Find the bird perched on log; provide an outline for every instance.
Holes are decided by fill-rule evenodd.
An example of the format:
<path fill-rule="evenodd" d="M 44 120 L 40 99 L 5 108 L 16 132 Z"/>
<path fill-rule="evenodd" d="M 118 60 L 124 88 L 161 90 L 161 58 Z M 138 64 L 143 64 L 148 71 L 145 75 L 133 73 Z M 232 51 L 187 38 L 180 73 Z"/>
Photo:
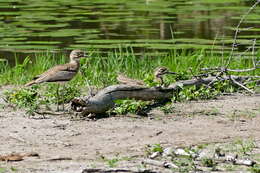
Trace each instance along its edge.
<path fill-rule="evenodd" d="M 154 72 L 155 80 L 159 82 L 161 87 L 162 85 L 163 87 L 164 82 L 163 77 L 163 75 L 168 74 L 177 74 L 174 72 L 172 72 L 167 69 L 169 68 L 163 67 L 157 67 Z"/>
<path fill-rule="evenodd" d="M 65 64 L 55 66 L 51 68 L 45 72 L 40 75 L 37 76 L 31 81 L 24 85 L 27 87 L 32 85 L 37 84 L 48 82 L 58 82 L 58 83 L 62 82 L 66 82 L 71 80 L 77 73 L 79 69 L 80 65 L 80 59 L 86 56 L 83 50 L 73 50 L 70 54 L 70 62 Z M 59 86 L 57 89 L 57 96 L 59 91 Z M 57 105 L 57 110 L 58 108 L 58 103 Z M 64 103 L 63 106 L 64 108 Z"/>

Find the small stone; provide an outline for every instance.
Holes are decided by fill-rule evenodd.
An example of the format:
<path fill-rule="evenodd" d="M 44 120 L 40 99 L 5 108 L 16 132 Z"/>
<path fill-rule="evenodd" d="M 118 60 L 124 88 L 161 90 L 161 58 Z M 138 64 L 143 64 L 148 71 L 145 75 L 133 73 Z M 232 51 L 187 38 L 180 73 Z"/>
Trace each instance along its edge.
<path fill-rule="evenodd" d="M 177 149 L 173 152 L 177 155 L 186 156 L 190 156 L 190 154 L 183 149 L 179 148 Z"/>
<path fill-rule="evenodd" d="M 155 152 L 151 154 L 149 158 L 153 159 L 159 156 L 160 154 L 160 152 Z"/>
<path fill-rule="evenodd" d="M 174 149 L 172 147 L 168 147 L 163 150 L 163 155 L 162 153 L 163 157 L 170 156 L 174 153 Z"/>

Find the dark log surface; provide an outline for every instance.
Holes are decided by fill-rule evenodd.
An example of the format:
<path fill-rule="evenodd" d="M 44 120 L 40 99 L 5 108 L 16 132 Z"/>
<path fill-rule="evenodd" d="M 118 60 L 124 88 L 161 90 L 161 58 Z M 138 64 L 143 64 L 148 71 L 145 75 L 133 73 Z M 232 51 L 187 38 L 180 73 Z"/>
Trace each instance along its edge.
<path fill-rule="evenodd" d="M 115 100 L 122 99 L 132 99 L 148 101 L 151 100 L 156 100 L 167 99 L 172 98 L 174 93 L 177 90 L 187 86 L 193 86 L 191 85 L 199 86 L 203 84 L 208 84 L 213 83 L 217 81 L 224 80 L 229 80 L 230 76 L 225 76 L 218 78 L 214 76 L 213 77 L 201 78 L 179 81 L 170 85 L 167 87 L 153 87 L 149 88 L 144 86 L 132 85 L 115 85 L 109 86 L 101 90 L 95 95 L 91 97 L 76 98 L 72 100 L 72 109 L 78 112 L 82 112 L 82 115 L 86 115 L 90 113 L 104 113 L 115 105 Z M 234 80 L 239 81 L 244 81 L 250 77 L 244 76 L 231 76 Z"/>

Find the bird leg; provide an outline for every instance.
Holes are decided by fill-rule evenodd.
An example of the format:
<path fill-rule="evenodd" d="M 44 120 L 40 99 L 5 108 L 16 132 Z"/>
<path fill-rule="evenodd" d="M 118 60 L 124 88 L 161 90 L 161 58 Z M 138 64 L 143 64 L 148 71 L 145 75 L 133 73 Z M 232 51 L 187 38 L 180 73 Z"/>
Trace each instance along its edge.
<path fill-rule="evenodd" d="M 59 85 L 61 84 L 58 84 L 57 95 L 57 111 L 64 111 L 65 109 L 65 95 L 64 91 L 66 91 L 66 85 L 65 84 L 61 86 Z M 62 107 L 62 109 L 59 109 L 59 101 L 61 101 Z"/>
<path fill-rule="evenodd" d="M 65 98 L 64 89 L 66 92 L 66 84 L 64 84 L 62 88 L 62 111 L 66 110 L 65 109 L 64 107 L 65 103 Z"/>
<path fill-rule="evenodd" d="M 60 85 L 58 84 L 56 91 L 56 102 L 57 106 L 56 104 L 57 108 L 56 110 L 58 113 L 59 109 L 59 91 Z"/>

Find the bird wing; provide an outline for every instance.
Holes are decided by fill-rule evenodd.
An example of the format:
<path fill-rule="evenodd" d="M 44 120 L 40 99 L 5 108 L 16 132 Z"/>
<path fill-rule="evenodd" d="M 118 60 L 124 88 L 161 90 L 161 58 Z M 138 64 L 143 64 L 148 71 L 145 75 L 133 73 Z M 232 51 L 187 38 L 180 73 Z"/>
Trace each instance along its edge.
<path fill-rule="evenodd" d="M 69 71 L 70 70 L 68 66 L 70 65 L 67 64 L 63 64 L 65 65 L 58 65 L 51 68 L 41 74 L 34 77 L 33 80 L 35 80 L 42 77 L 50 74 L 54 72 L 61 71 Z"/>
<path fill-rule="evenodd" d="M 73 78 L 77 72 L 77 68 L 70 64 L 66 64 L 62 65 L 58 65 L 48 70 L 42 74 L 38 76 L 36 76 L 35 83 L 49 82 L 62 81 L 67 81 Z"/>
<path fill-rule="evenodd" d="M 118 74 L 117 79 L 120 83 L 124 84 L 135 85 L 145 85 L 145 83 L 144 82 L 140 80 L 134 79 L 128 77 L 123 74 Z"/>

